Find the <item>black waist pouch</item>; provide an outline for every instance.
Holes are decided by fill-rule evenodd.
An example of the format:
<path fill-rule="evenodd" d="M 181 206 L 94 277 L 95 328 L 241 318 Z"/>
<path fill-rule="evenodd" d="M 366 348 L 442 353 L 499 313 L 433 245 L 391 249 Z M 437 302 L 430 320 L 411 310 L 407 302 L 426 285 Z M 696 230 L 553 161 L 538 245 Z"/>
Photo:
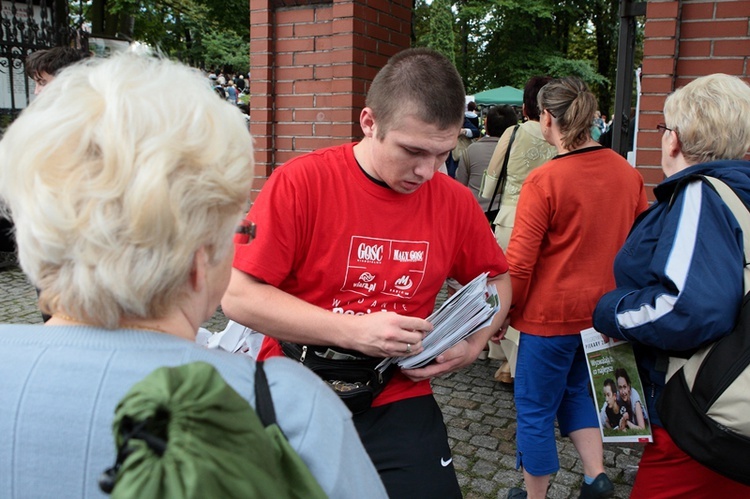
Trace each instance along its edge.
<path fill-rule="evenodd" d="M 286 342 L 281 342 L 281 347 L 285 356 L 300 362 L 329 384 L 353 414 L 359 414 L 370 408 L 375 397 L 380 394 L 395 371 L 395 366 L 389 366 L 382 374 L 374 368 L 384 359 L 367 356 L 359 352 L 343 349 L 335 349 L 327 347 L 302 345 Z"/>

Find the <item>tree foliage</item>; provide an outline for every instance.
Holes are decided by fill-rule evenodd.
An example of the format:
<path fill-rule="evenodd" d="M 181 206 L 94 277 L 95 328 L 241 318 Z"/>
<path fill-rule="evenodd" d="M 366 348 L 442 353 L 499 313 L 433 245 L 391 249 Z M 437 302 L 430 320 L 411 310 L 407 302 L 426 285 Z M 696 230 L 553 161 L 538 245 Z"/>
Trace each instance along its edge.
<path fill-rule="evenodd" d="M 530 76 L 541 74 L 556 76 L 576 75 L 587 82 L 599 99 L 600 108 L 605 115 L 613 107 L 618 25 L 618 0 L 439 0 L 443 4 L 450 4 L 449 10 L 442 5 L 438 12 L 450 12 L 454 38 L 453 51 L 456 66 L 463 78 L 468 94 L 504 85 L 522 88 Z M 433 21 L 430 16 L 436 15 L 438 11 L 435 7 L 438 0 L 416 0 L 413 21 L 413 45 L 434 46 Z"/>
<path fill-rule="evenodd" d="M 88 0 L 71 4 L 71 11 L 74 15 L 75 22 L 86 22 L 91 24 L 92 36 L 116 37 L 136 40 L 156 47 L 166 54 L 195 66 L 223 68 L 245 74 L 249 67 L 249 2 L 245 0 Z"/>
<path fill-rule="evenodd" d="M 451 0 L 435 0 L 431 3 L 429 22 L 429 30 L 426 34 L 426 45 L 443 54 L 447 57 L 455 64 L 454 38 L 453 25 L 453 15 L 451 9 Z"/>

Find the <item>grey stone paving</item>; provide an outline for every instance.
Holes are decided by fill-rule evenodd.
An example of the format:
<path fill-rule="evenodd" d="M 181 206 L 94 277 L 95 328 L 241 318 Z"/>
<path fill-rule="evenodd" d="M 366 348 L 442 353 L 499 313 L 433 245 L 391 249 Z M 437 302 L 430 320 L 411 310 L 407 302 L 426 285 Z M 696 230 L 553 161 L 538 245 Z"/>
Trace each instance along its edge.
<path fill-rule="evenodd" d="M 494 360 L 477 360 L 470 367 L 434 380 L 433 385 L 436 398 L 442 409 L 454 455 L 454 462 L 462 489 L 467 499 L 486 498 L 505 498 L 509 488 L 522 485 L 522 473 L 515 469 L 515 410 L 512 387 L 495 381 L 492 377 L 500 362 Z M 0 267 L 0 323 L 42 323 L 41 316 L 37 308 L 35 291 L 17 266 Z M 616 498 L 628 498 L 642 449 L 638 444 L 606 444 L 604 451 L 606 472 L 616 485 Z M 558 437 L 558 447 L 561 469 L 552 479 L 548 495 L 549 499 L 564 499 L 578 497 L 582 476 L 582 465 L 572 444 L 568 439 Z M 220 310 L 203 326 L 212 331 L 222 330 L 227 322 Z"/>

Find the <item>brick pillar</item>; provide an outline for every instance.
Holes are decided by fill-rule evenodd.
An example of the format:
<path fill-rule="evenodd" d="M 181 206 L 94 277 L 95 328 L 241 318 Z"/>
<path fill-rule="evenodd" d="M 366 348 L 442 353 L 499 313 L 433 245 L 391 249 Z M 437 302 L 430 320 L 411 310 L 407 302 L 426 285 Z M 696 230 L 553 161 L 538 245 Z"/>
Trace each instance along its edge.
<path fill-rule="evenodd" d="M 718 72 L 739 76 L 748 81 L 750 57 L 750 0 L 703 1 L 685 0 L 649 0 L 647 6 L 644 46 L 643 73 L 637 160 L 638 169 L 643 174 L 646 184 L 651 188 L 665 178 L 660 168 L 661 150 L 661 135 L 655 131 L 656 124 L 663 121 L 663 104 L 668 94 L 698 77 Z"/>
<path fill-rule="evenodd" d="M 272 121 L 273 115 L 273 68 L 274 64 L 273 29 L 272 19 L 273 11 L 270 0 L 250 0 L 250 74 L 249 83 L 251 111 L 250 131 L 255 138 L 255 178 L 266 178 L 270 172 L 270 167 L 273 163 L 274 138 Z M 253 201 L 264 182 L 256 180 L 253 193 L 251 197 Z"/>
<path fill-rule="evenodd" d="M 256 176 L 266 178 L 275 167 L 304 152 L 356 140 L 361 136 L 359 117 L 370 82 L 390 56 L 410 45 L 411 0 L 250 0 L 251 64 L 251 130 L 256 140 Z M 258 190 L 264 182 L 259 179 L 255 186 Z"/>
<path fill-rule="evenodd" d="M 665 178 L 660 165 L 661 157 L 661 136 L 655 129 L 656 125 L 663 121 L 662 110 L 666 95 L 674 90 L 674 75 L 677 58 L 677 47 L 679 2 L 675 1 L 654 2 L 647 3 L 647 9 L 644 39 L 644 52 L 642 70 L 642 91 L 640 107 L 637 161 L 637 168 L 643 176 L 650 199 L 654 199 L 652 191 L 654 187 Z"/>

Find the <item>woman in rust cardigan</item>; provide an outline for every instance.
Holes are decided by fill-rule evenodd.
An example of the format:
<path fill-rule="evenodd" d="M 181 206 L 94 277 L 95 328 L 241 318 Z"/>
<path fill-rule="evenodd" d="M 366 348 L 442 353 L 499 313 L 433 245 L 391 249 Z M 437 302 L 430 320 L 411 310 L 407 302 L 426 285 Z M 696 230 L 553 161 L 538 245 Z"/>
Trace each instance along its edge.
<path fill-rule="evenodd" d="M 562 434 L 570 437 L 583 462 L 584 476 L 580 497 L 612 497 L 614 488 L 604 472 L 602 444 L 596 410 L 589 393 L 588 374 L 579 331 L 592 326 L 592 313 L 599 297 L 614 287 L 613 258 L 622 245 L 635 218 L 647 205 L 642 178 L 622 157 L 594 142 L 589 132 L 597 105 L 594 97 L 583 82 L 575 78 L 564 78 L 547 83 L 538 94 L 542 135 L 558 152 L 556 157 L 530 173 L 522 188 L 514 228 L 507 252 L 513 287 L 513 303 L 510 324 L 521 332 L 515 390 L 518 419 L 517 440 L 517 464 L 523 468 L 528 497 L 544 498 L 549 482 L 549 475 L 559 469 L 554 430 L 555 416 Z M 522 489 L 513 489 L 508 497 L 527 497 Z"/>

